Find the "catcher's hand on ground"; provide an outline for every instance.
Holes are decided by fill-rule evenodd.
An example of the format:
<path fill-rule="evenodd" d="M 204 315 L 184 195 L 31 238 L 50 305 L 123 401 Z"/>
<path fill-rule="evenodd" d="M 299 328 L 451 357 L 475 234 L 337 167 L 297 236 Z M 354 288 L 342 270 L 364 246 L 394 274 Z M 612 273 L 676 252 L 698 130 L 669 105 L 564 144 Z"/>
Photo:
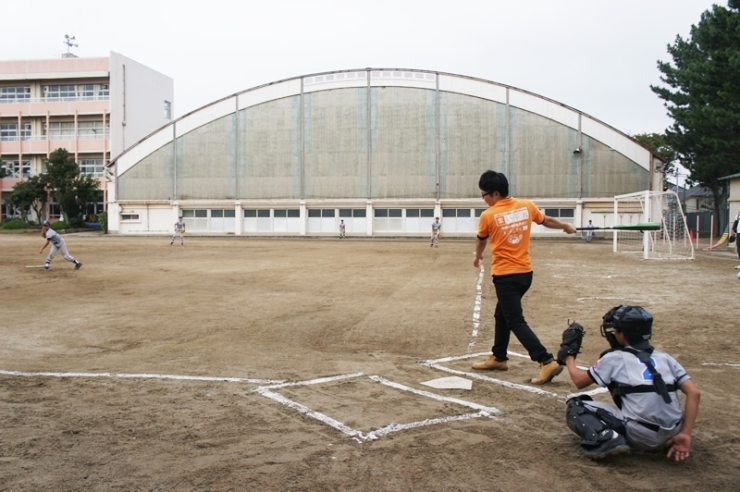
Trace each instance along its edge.
<path fill-rule="evenodd" d="M 557 362 L 561 365 L 565 365 L 565 361 L 569 355 L 575 358 L 581 350 L 582 341 L 585 334 L 585 331 L 582 325 L 574 321 L 564 331 L 562 335 L 562 342 L 557 353 Z"/>

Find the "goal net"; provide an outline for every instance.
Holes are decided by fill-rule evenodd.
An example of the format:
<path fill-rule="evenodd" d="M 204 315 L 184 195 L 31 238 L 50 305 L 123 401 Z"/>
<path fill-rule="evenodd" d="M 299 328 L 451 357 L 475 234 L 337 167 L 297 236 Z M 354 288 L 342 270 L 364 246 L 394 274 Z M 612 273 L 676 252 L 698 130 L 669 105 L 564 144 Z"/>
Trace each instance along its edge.
<path fill-rule="evenodd" d="M 626 253 L 638 255 L 645 259 L 694 259 L 694 250 L 678 195 L 672 191 L 658 192 L 646 191 L 642 192 L 615 196 L 614 201 L 614 215 L 613 222 L 615 226 L 627 226 L 638 223 L 655 222 L 660 223 L 660 229 L 653 231 L 635 231 L 613 230 L 613 246 L 614 252 Z"/>

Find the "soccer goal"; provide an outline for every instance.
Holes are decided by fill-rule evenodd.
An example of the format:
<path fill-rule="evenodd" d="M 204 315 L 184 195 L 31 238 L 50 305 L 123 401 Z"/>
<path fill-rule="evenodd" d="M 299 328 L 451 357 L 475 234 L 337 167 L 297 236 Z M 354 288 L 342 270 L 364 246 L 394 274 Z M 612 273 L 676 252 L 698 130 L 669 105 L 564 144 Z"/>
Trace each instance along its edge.
<path fill-rule="evenodd" d="M 694 259 L 694 249 L 678 195 L 672 191 L 657 192 L 646 191 L 642 192 L 615 196 L 614 201 L 614 225 L 628 225 L 645 222 L 660 222 L 660 229 L 655 231 L 634 231 L 614 230 L 613 235 L 613 252 L 641 255 L 643 259 Z"/>

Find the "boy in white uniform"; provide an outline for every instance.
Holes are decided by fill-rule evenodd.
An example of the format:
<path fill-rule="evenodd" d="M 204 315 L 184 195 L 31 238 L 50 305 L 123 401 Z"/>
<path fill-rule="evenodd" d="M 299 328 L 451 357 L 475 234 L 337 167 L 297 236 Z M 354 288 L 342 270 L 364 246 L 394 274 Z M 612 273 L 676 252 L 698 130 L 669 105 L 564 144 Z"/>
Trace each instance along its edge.
<path fill-rule="evenodd" d="M 598 361 L 586 371 L 577 368 L 574 355 L 566 356 L 565 362 L 570 376 L 577 388 L 582 389 L 594 383 L 608 388 L 616 405 L 593 401 L 586 395 L 570 398 L 566 404 L 566 417 L 569 428 L 582 438 L 581 444 L 586 455 L 594 459 L 629 452 L 631 446 L 645 450 L 667 449 L 667 457 L 681 462 L 689 457 L 692 432 L 699 408 L 700 391 L 680 364 L 668 354 L 653 349 L 650 344 L 653 316 L 640 306 L 617 306 L 604 315 L 601 331 L 612 347 L 603 353 Z M 681 408 L 678 389 L 686 395 L 685 412 Z"/>
<path fill-rule="evenodd" d="M 59 250 L 60 250 L 65 260 L 75 263 L 75 271 L 83 265 L 68 253 L 64 239 L 55 231 L 50 227 L 50 223 L 47 219 L 42 222 L 42 234 L 47 240 L 39 253 L 43 253 L 44 249 L 51 243 L 52 245 L 51 250 L 46 260 L 44 267 L 45 272 L 49 270 L 51 262 Z"/>
<path fill-rule="evenodd" d="M 186 228 L 184 221 L 182 216 L 179 216 L 179 220 L 175 223 L 174 228 L 175 231 L 171 240 L 170 246 L 172 245 L 177 237 L 179 236 L 182 245 L 184 245 L 184 235 Z"/>
<path fill-rule="evenodd" d="M 434 222 L 432 223 L 431 234 L 430 247 L 438 247 L 438 243 L 439 235 L 441 231 L 441 224 L 439 221 L 439 217 L 436 217 Z"/>

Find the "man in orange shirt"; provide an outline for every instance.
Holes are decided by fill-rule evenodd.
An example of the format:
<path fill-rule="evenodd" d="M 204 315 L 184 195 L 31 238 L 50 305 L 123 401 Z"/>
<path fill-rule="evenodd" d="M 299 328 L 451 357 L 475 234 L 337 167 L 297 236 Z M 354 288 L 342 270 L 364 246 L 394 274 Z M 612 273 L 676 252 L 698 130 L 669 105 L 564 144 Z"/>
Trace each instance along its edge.
<path fill-rule="evenodd" d="M 479 268 L 486 245 L 489 240 L 493 260 L 491 273 L 498 301 L 495 310 L 495 331 L 492 355 L 482 362 L 473 365 L 473 369 L 508 371 L 507 353 L 511 332 L 515 335 L 528 352 L 531 360 L 539 363 L 539 376 L 530 380 L 534 384 L 545 384 L 562 372 L 563 368 L 557 363 L 525 321 L 522 306 L 522 298 L 531 285 L 533 277 L 532 264 L 529 250 L 532 222 L 554 229 L 560 229 L 569 234 L 577 232 L 574 226 L 544 215 L 532 201 L 509 197 L 508 179 L 501 173 L 489 170 L 480 175 L 479 186 L 484 200 L 489 207 L 480 217 L 474 267 Z"/>

